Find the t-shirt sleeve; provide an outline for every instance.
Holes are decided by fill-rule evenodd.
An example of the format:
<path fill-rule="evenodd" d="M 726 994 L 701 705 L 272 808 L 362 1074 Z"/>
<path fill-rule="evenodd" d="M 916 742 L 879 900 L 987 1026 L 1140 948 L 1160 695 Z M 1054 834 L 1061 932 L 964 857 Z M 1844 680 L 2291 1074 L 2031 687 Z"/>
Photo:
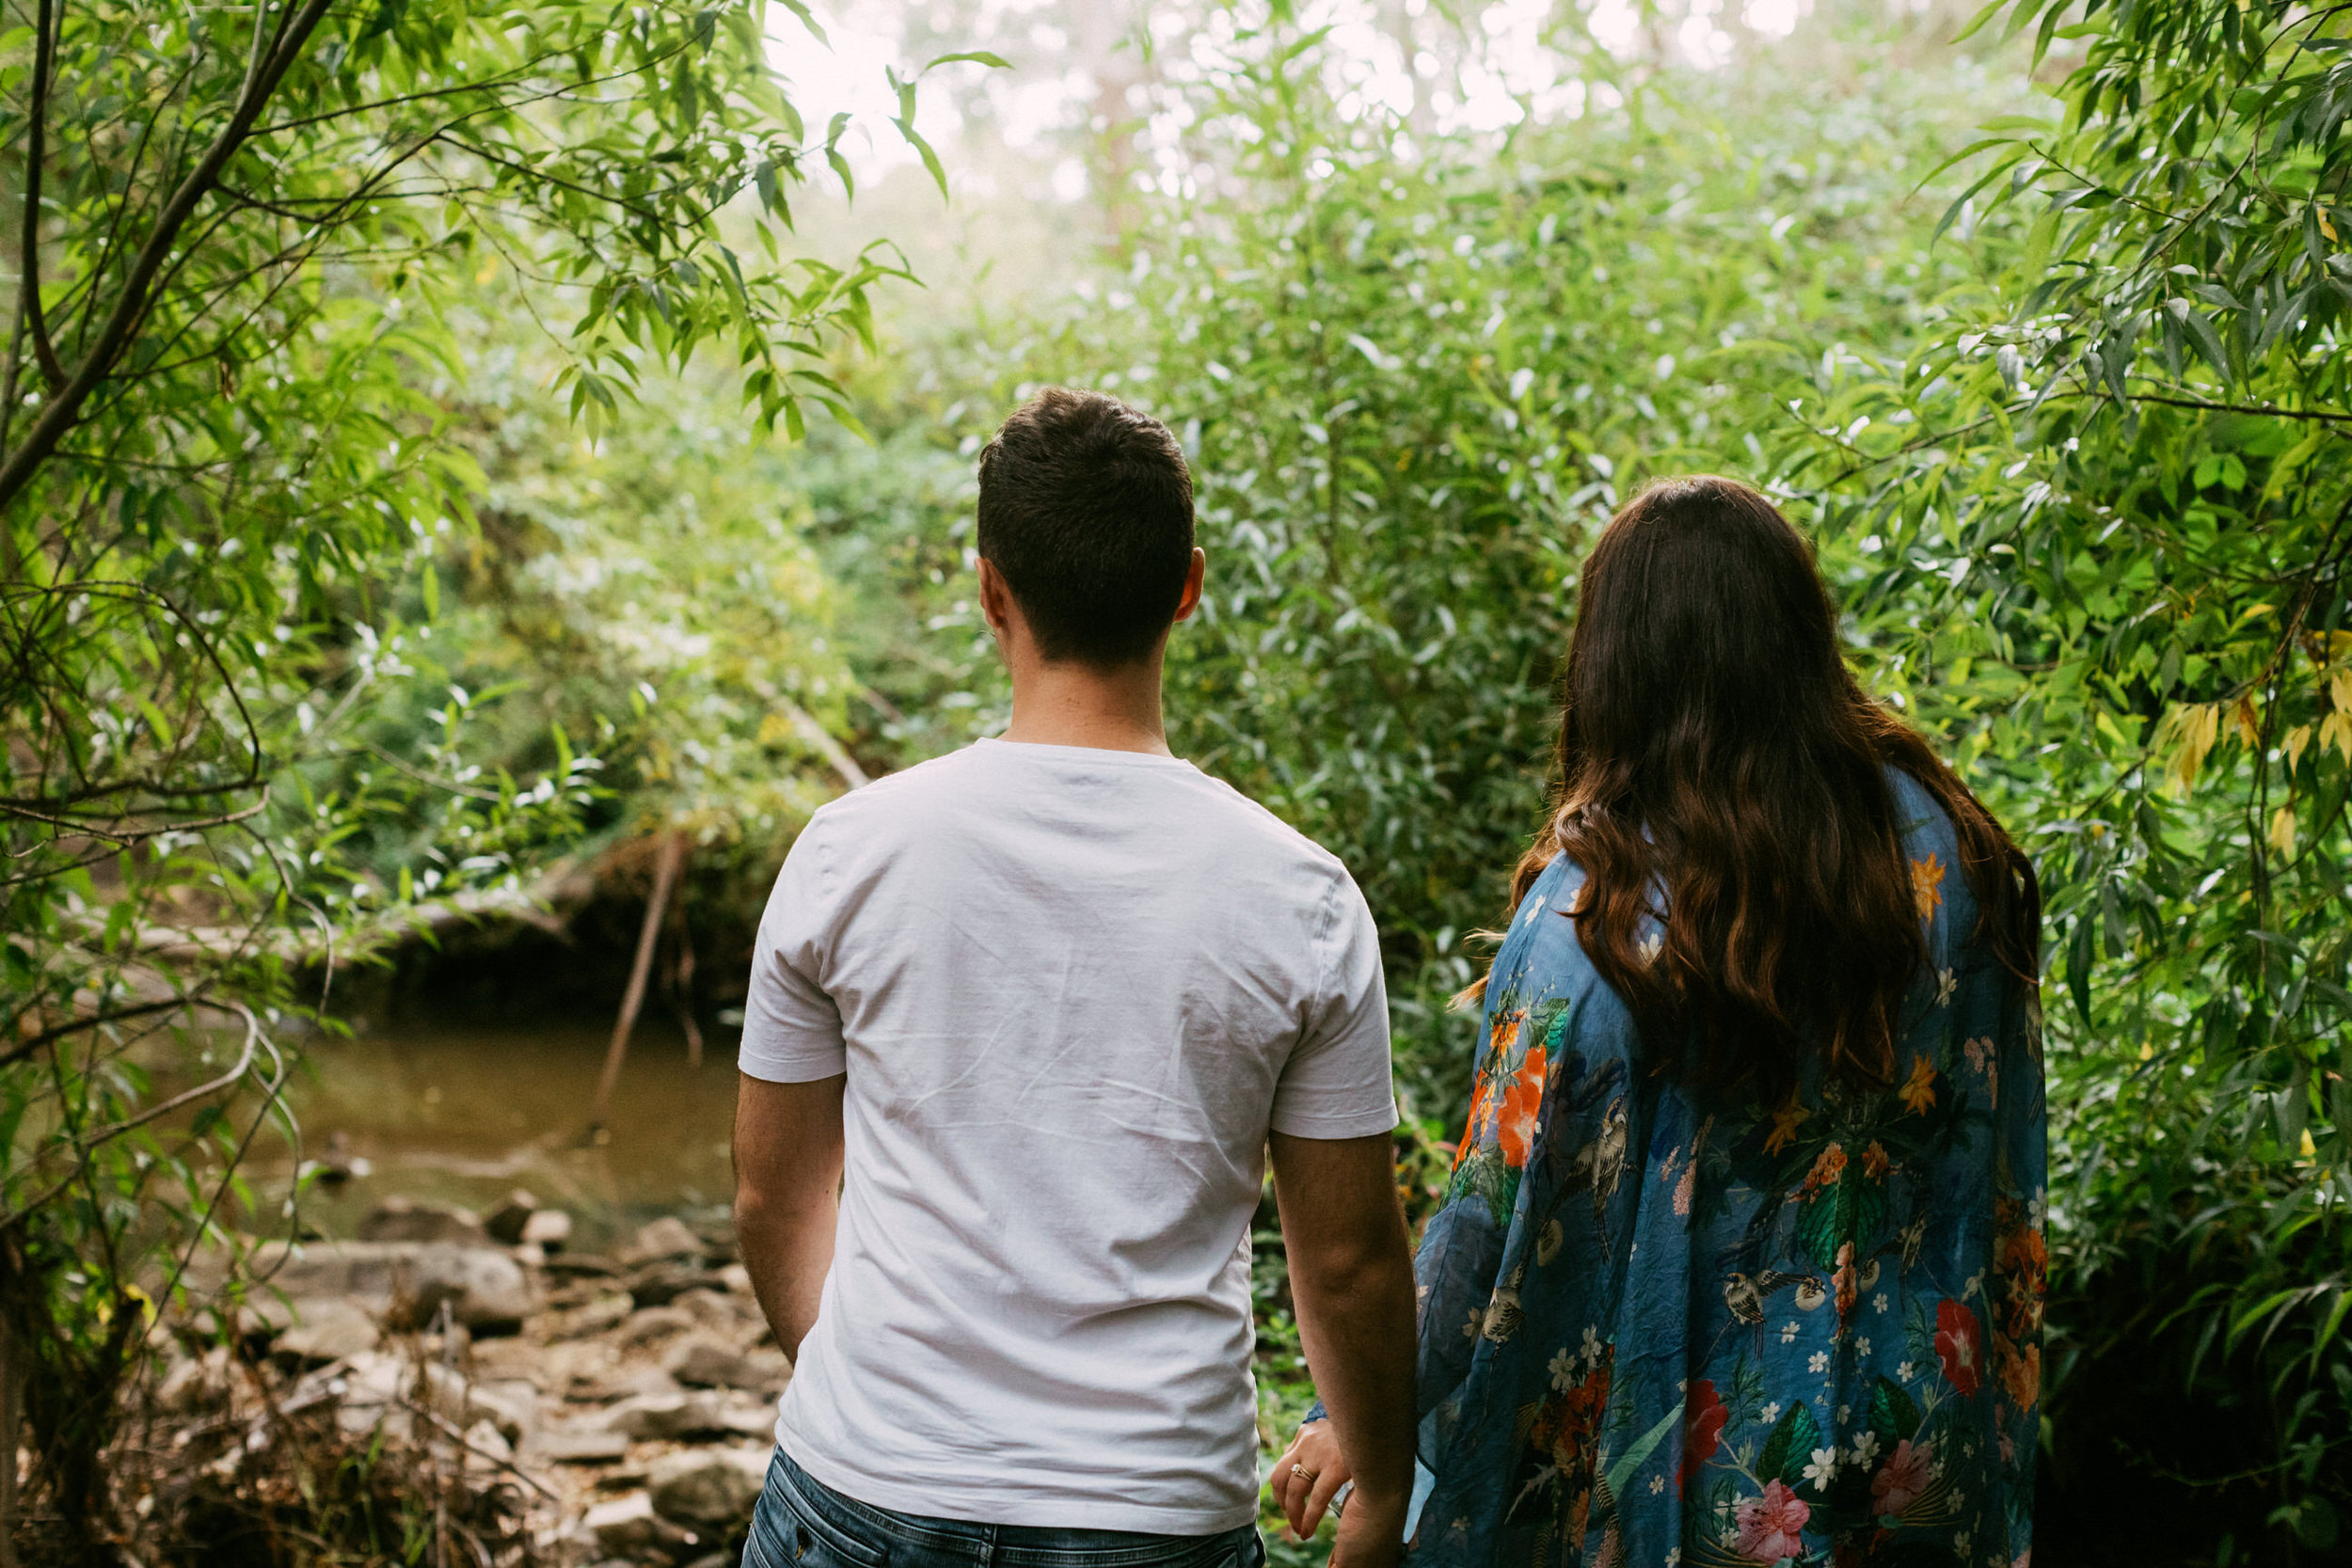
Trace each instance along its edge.
<path fill-rule="evenodd" d="M 818 822 L 813 821 L 793 844 L 762 918 L 754 958 L 738 1064 L 744 1074 L 770 1082 L 799 1083 L 829 1078 L 846 1071 L 846 1049 L 838 1008 L 820 985 L 823 951 L 831 934 L 833 893 L 825 842 Z"/>
<path fill-rule="evenodd" d="M 1327 1139 L 1360 1137 L 1392 1131 L 1398 1121 L 1391 1074 L 1390 1027 L 1377 931 L 1361 892 L 1343 873 L 1328 896 L 1318 952 L 1320 974 L 1307 1024 L 1278 1083 L 1270 1124 L 1273 1131 L 1294 1136 Z"/>

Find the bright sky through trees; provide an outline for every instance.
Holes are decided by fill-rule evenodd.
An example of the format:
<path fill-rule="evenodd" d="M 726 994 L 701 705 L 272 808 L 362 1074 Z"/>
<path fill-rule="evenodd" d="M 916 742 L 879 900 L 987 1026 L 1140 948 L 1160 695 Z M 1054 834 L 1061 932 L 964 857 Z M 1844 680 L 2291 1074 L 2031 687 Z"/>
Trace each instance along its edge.
<path fill-rule="evenodd" d="M 852 119 L 841 146 L 861 181 L 917 163 L 916 154 L 888 125 L 898 110 L 886 73 L 905 75 L 925 63 L 925 38 L 952 37 L 973 21 L 1011 70 L 971 74 L 923 95 L 915 126 L 936 145 L 963 147 L 977 117 L 990 120 L 1002 149 L 1047 158 L 1054 172 L 1043 193 L 1067 203 L 1088 195 L 1088 164 L 1065 145 L 1099 126 L 1106 86 L 1124 99 L 1156 151 L 1172 150 L 1187 111 L 1182 100 L 1150 87 L 1186 80 L 1233 40 L 1235 14 L 1215 5 L 1141 6 L 1043 0 L 933 8 L 895 0 L 854 0 L 816 10 L 830 44 L 818 46 L 787 11 L 771 21 L 771 54 L 813 127 L 847 112 Z M 1549 122 L 1581 114 L 1588 87 L 1554 38 L 1569 13 L 1553 0 L 1504 0 L 1467 13 L 1459 25 L 1442 19 L 1422 0 L 1318 0 L 1301 8 L 1303 24 L 1331 29 L 1321 65 L 1343 116 L 1391 113 L 1426 136 L 1501 132 L 1532 114 Z M 1656 50 L 1685 63 L 1716 68 L 1730 61 L 1742 35 L 1785 38 L 1811 8 L 1810 0 L 1670 0 L 1647 27 L 1632 0 L 1596 0 L 1581 20 L 1593 38 L 1620 58 Z M 950 158 L 951 182 L 978 195 L 996 188 L 990 166 Z M 1154 177 L 1168 195 L 1182 175 L 1161 158 Z M 1149 59 L 1138 44 L 1149 26 Z"/>

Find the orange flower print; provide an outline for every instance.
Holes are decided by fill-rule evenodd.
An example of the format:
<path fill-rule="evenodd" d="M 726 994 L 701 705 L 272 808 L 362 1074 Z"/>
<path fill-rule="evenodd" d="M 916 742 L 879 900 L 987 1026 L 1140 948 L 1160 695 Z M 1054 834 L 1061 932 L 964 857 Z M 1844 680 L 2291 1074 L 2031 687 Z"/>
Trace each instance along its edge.
<path fill-rule="evenodd" d="M 1454 1168 L 1457 1170 L 1475 1149 L 1487 1120 L 1491 1101 L 1491 1081 L 1482 1074 L 1477 1081 L 1464 1131 L 1456 1150 Z"/>
<path fill-rule="evenodd" d="M 1799 1126 L 1810 1117 L 1810 1111 L 1799 1104 L 1792 1095 L 1788 1101 L 1772 1114 L 1772 1130 L 1764 1146 L 1766 1154 L 1775 1153 L 1794 1139 Z"/>
<path fill-rule="evenodd" d="M 1911 878 L 1915 904 L 1919 917 L 1924 920 L 1931 917 L 1942 902 L 1940 887 L 1945 869 L 1937 855 L 1931 853 L 1924 860 L 1913 861 L 1910 865 Z"/>
<path fill-rule="evenodd" d="M 1546 1051 L 1540 1044 L 1533 1048 L 1504 1091 L 1498 1114 L 1498 1140 L 1507 1168 L 1523 1168 L 1528 1160 L 1540 1112 L 1546 1071 Z"/>
<path fill-rule="evenodd" d="M 1841 1322 L 1850 1316 L 1858 1298 L 1860 1290 L 1854 1259 L 1854 1244 L 1850 1241 L 1840 1244 L 1836 1255 L 1833 1281 L 1838 1316 Z"/>
<path fill-rule="evenodd" d="M 1847 1164 L 1847 1157 L 1841 1146 L 1832 1142 L 1819 1156 L 1805 1178 L 1804 1191 L 1810 1194 L 1835 1183 L 1840 1177 Z"/>
<path fill-rule="evenodd" d="M 1899 1092 L 1905 1104 L 1915 1114 L 1924 1114 L 1934 1106 L 1936 1098 L 1933 1086 L 1934 1069 L 1931 1062 L 1923 1055 L 1915 1058 L 1911 1074 Z"/>
<path fill-rule="evenodd" d="M 2021 1408 L 2031 1408 L 2038 1399 L 2042 1352 L 2038 1345 L 2027 1345 L 2021 1350 L 2008 1337 L 1996 1335 L 1994 1344 L 1996 1370 L 2001 1387 L 2014 1404 Z"/>
<path fill-rule="evenodd" d="M 1513 1046 L 1525 1016 L 1524 1011 L 1516 1011 L 1495 1021 L 1491 1033 L 1489 1046 L 1489 1060 L 1500 1065 Z"/>
<path fill-rule="evenodd" d="M 1890 1160 L 1880 1142 L 1873 1140 L 1863 1153 L 1862 1163 L 1865 1173 L 1874 1179 L 1884 1178 L 1890 1166 Z"/>
<path fill-rule="evenodd" d="M 2004 1238 L 1996 1258 L 1996 1267 L 2008 1285 L 2007 1327 L 2010 1335 L 2022 1340 L 2039 1332 L 2042 1327 L 2047 1286 L 2047 1243 L 2040 1231 L 2026 1227 Z"/>

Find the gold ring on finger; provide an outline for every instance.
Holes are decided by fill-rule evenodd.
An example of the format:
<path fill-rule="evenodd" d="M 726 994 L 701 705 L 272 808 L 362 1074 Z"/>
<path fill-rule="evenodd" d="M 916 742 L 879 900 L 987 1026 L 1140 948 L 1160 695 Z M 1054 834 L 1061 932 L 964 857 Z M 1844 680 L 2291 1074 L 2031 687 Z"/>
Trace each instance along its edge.
<path fill-rule="evenodd" d="M 1318 1472 L 1309 1469 L 1302 1465 L 1295 1463 L 1292 1466 L 1292 1473 L 1302 1481 L 1311 1485 L 1316 1479 Z"/>

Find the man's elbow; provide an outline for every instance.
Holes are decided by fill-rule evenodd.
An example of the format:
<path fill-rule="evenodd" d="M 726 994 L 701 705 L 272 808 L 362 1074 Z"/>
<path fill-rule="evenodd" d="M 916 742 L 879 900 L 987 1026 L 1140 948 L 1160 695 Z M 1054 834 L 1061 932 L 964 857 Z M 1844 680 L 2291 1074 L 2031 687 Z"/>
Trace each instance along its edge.
<path fill-rule="evenodd" d="M 1411 1289 L 1411 1259 L 1400 1228 L 1397 1233 L 1320 1243 L 1294 1251 L 1289 1264 L 1295 1291 L 1302 1291 L 1319 1297 L 1341 1301 L 1399 1288 Z"/>

